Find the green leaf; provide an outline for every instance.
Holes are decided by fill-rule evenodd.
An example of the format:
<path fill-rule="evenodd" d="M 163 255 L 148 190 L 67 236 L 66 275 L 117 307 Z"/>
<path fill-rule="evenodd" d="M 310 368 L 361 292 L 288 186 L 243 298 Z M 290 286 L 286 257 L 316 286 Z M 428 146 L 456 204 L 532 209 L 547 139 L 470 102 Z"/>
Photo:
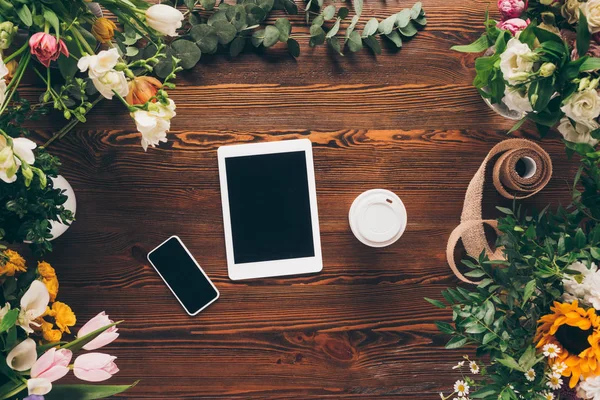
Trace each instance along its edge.
<path fill-rule="evenodd" d="M 527 121 L 528 117 L 526 116 L 525 116 L 512 126 L 510 130 L 507 133 L 509 134 L 516 131 L 521 128 L 522 125 Z"/>
<path fill-rule="evenodd" d="M 435 324 L 439 331 L 443 332 L 442 333 L 451 335 L 456 333 L 456 331 L 452 325 L 448 323 L 444 322 L 436 321 Z"/>
<path fill-rule="evenodd" d="M 121 323 L 123 321 L 119 321 L 114 323 L 107 325 L 92 332 L 88 334 L 78 338 L 71 342 L 60 347 L 63 349 L 68 349 L 74 352 L 81 350 L 85 345 L 93 340 L 101 334 L 108 329 Z"/>
<path fill-rule="evenodd" d="M 335 23 L 332 27 L 327 33 L 326 36 L 327 39 L 331 38 L 337 34 L 339 30 L 340 26 L 341 20 L 342 19 L 338 18 Z"/>
<path fill-rule="evenodd" d="M 201 51 L 197 45 L 193 42 L 188 40 L 180 39 L 175 41 L 171 45 L 171 47 L 174 52 L 174 56 L 180 60 L 180 66 L 185 69 L 191 69 L 197 64 L 201 57 Z"/>
<path fill-rule="evenodd" d="M 269 25 L 265 27 L 265 34 L 263 42 L 264 47 L 270 47 L 277 43 L 279 41 L 280 33 L 279 28 L 278 30 L 275 26 Z"/>
<path fill-rule="evenodd" d="M 216 29 L 212 26 L 205 24 L 200 24 L 192 27 L 190 31 L 190 36 L 196 41 L 196 45 L 200 48 L 201 52 L 204 53 L 211 54 L 216 52 L 218 47 L 218 38 Z"/>
<path fill-rule="evenodd" d="M 399 28 L 400 33 L 405 36 L 407 37 L 411 37 L 417 34 L 418 31 L 417 30 L 415 26 L 412 22 L 409 22 L 405 27 L 401 28 Z"/>
<path fill-rule="evenodd" d="M 394 31 L 387 35 L 385 35 L 385 36 L 394 43 L 397 48 L 401 48 L 402 46 L 402 40 L 400 34 L 396 31 Z"/>
<path fill-rule="evenodd" d="M 57 16 L 56 15 L 53 11 L 49 9 L 44 7 L 43 16 L 46 21 L 50 24 L 58 36 L 60 33 L 60 23 Z"/>
<path fill-rule="evenodd" d="M 497 335 L 491 332 L 489 332 L 485 334 L 482 340 L 482 344 L 485 345 L 489 343 L 497 337 Z"/>
<path fill-rule="evenodd" d="M 323 17 L 325 20 L 329 20 L 333 18 L 335 16 L 336 8 L 333 4 L 331 4 L 326 7 L 325 8 L 322 13 Z"/>
<path fill-rule="evenodd" d="M 351 52 L 356 52 L 362 49 L 363 45 L 362 44 L 362 40 L 360 35 L 357 31 L 353 31 L 350 35 L 350 36 L 347 43 L 348 43 L 348 47 Z"/>
<path fill-rule="evenodd" d="M 514 215 L 513 210 L 504 207 L 496 206 L 496 209 L 505 214 L 510 215 Z"/>
<path fill-rule="evenodd" d="M 312 47 L 322 44 L 325 42 L 325 33 L 321 26 L 313 25 L 310 28 L 310 36 L 309 45 Z"/>
<path fill-rule="evenodd" d="M 350 36 L 359 20 L 359 15 L 357 14 L 355 15 L 354 15 L 351 21 L 351 23 L 346 30 L 345 37 L 347 39 L 349 39 Z"/>
<path fill-rule="evenodd" d="M 536 281 L 537 280 L 533 279 L 526 284 L 523 295 L 523 304 L 527 302 L 530 299 L 536 288 Z"/>
<path fill-rule="evenodd" d="M 341 50 L 341 46 L 339 41 L 337 37 L 333 36 L 327 38 L 327 42 L 330 47 L 331 48 L 337 53 L 342 56 L 343 56 L 343 54 Z"/>
<path fill-rule="evenodd" d="M 431 304 L 441 309 L 445 309 L 446 307 L 446 305 L 442 302 L 441 301 L 425 297 L 424 299 Z"/>
<path fill-rule="evenodd" d="M 467 343 L 467 338 L 459 336 L 455 336 L 450 339 L 450 341 L 445 345 L 446 349 L 454 349 L 462 347 Z"/>
<path fill-rule="evenodd" d="M 483 326 L 479 324 L 475 324 L 475 325 L 470 326 L 464 330 L 468 333 L 473 334 L 477 334 L 482 333 L 486 331 L 486 328 Z"/>
<path fill-rule="evenodd" d="M 78 71 L 77 60 L 71 57 L 59 57 L 57 61 L 58 67 L 61 74 L 65 79 L 70 79 L 74 77 Z"/>
<path fill-rule="evenodd" d="M 47 400 L 62 400 L 66 399 L 89 400 L 100 399 L 110 397 L 126 391 L 139 383 L 139 380 L 130 385 L 101 385 L 79 384 L 66 385 L 58 384 L 53 384 L 52 391 L 43 397 Z"/>
<path fill-rule="evenodd" d="M 489 48 L 489 44 L 487 36 L 484 34 L 477 39 L 477 40 L 472 43 L 468 45 L 462 45 L 452 46 L 451 49 L 452 50 L 465 53 L 479 53 L 484 51 Z"/>
<path fill-rule="evenodd" d="M 409 23 L 411 19 L 411 11 L 408 9 L 403 9 L 403 10 L 396 14 L 396 19 L 395 23 L 399 28 L 403 28 L 407 26 Z"/>
<path fill-rule="evenodd" d="M 410 12 L 411 14 L 411 19 L 415 19 L 419 17 L 421 15 L 422 9 L 422 3 L 420 2 L 418 2 L 414 4 Z"/>
<path fill-rule="evenodd" d="M 258 25 L 266 19 L 267 13 L 264 9 L 252 3 L 245 4 L 247 14 L 246 21 L 249 26 Z"/>
<path fill-rule="evenodd" d="M 6 332 L 7 331 L 14 326 L 15 326 L 19 313 L 19 309 L 12 309 L 5 314 L 0 323 L 0 333 Z"/>
<path fill-rule="evenodd" d="M 504 358 L 497 358 L 496 361 L 499 362 L 505 366 L 509 368 L 523 372 L 525 372 L 521 366 L 511 357 L 505 354 Z"/>
<path fill-rule="evenodd" d="M 393 31 L 395 23 L 396 23 L 396 15 L 393 15 L 389 17 L 380 22 L 378 28 L 379 32 L 383 33 L 384 34 L 389 34 Z"/>
<path fill-rule="evenodd" d="M 579 20 L 577 26 L 577 33 L 576 42 L 577 52 L 580 57 L 585 55 L 587 52 L 589 47 L 591 35 L 589 31 L 587 19 L 581 8 L 579 11 Z"/>
<path fill-rule="evenodd" d="M 338 10 L 338 17 L 342 19 L 344 19 L 348 16 L 349 12 L 349 9 L 346 7 L 340 7 Z"/>
<path fill-rule="evenodd" d="M 218 42 L 223 45 L 231 42 L 235 37 L 237 33 L 237 29 L 229 22 L 223 21 L 215 21 L 212 25 L 215 29 L 217 34 Z M 277 29 L 274 26 L 273 29 Z"/>
<path fill-rule="evenodd" d="M 190 11 L 194 9 L 195 5 L 195 0 L 184 0 L 184 3 L 186 6 Z"/>
<path fill-rule="evenodd" d="M 244 37 L 236 37 L 232 42 L 230 46 L 230 56 L 235 57 L 240 54 L 243 50 L 245 46 L 246 41 Z"/>
<path fill-rule="evenodd" d="M 359 16 L 362 14 L 363 6 L 363 0 L 352 0 L 352 3 L 357 16 Z"/>
<path fill-rule="evenodd" d="M 585 247 L 587 242 L 587 239 L 585 234 L 581 228 L 577 228 L 575 236 L 576 246 L 580 249 L 581 249 Z"/>
<path fill-rule="evenodd" d="M 600 248 L 596 247 L 592 247 L 591 249 L 590 247 L 590 253 L 594 259 L 599 260 L 600 260 Z"/>
<path fill-rule="evenodd" d="M 17 14 L 23 23 L 28 27 L 30 27 L 33 23 L 33 19 L 32 14 L 30 10 L 26 4 L 21 7 L 17 9 Z"/>
<path fill-rule="evenodd" d="M 377 31 L 379 24 L 378 20 L 375 18 L 371 18 L 367 23 L 364 28 L 361 36 L 364 38 L 370 36 L 374 35 Z"/>
<path fill-rule="evenodd" d="M 362 39 L 365 44 L 376 54 L 380 55 L 382 52 L 381 46 L 379 42 L 374 35 L 371 36 L 369 36 Z"/>
<path fill-rule="evenodd" d="M 426 26 L 427 25 L 427 21 L 426 17 L 422 16 L 415 19 L 413 21 L 422 27 Z"/>
<path fill-rule="evenodd" d="M 259 47 L 263 42 L 265 34 L 265 29 L 261 29 L 254 32 L 251 38 L 251 42 L 254 47 Z M 288 40 L 288 44 L 289 46 L 289 42 Z"/>
<path fill-rule="evenodd" d="M 599 69 L 600 69 L 600 58 L 594 57 L 588 57 L 579 67 L 579 72 L 595 71 Z"/>
<path fill-rule="evenodd" d="M 287 42 L 292 28 L 291 24 L 287 18 L 278 18 L 275 23 L 275 27 L 279 30 L 280 34 L 279 37 L 279 41 L 283 42 Z"/>
<path fill-rule="evenodd" d="M 298 43 L 295 39 L 291 38 L 289 38 L 287 42 L 288 50 L 291 55 L 296 58 L 299 57 L 300 53 L 300 47 Z"/>

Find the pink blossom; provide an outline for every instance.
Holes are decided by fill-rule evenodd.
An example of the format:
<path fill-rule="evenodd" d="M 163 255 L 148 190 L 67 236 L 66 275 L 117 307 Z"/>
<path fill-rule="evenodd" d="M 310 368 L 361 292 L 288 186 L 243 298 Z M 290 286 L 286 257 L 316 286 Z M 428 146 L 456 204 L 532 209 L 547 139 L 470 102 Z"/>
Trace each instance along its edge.
<path fill-rule="evenodd" d="M 113 326 L 102 333 L 83 347 L 84 350 L 95 350 L 107 345 L 117 339 L 119 335 L 117 332 L 118 330 L 116 326 Z M 78 332 L 78 337 L 80 338 L 95 331 L 113 323 L 109 318 L 103 311 L 86 323 Z"/>
<path fill-rule="evenodd" d="M 82 380 L 92 382 L 100 382 L 108 379 L 120 370 L 114 362 L 116 357 L 101 353 L 88 353 L 79 356 L 75 361 L 73 370 L 76 377 Z"/>
<path fill-rule="evenodd" d="M 53 382 L 65 376 L 69 370 L 68 366 L 72 357 L 72 352 L 67 349 L 62 349 L 58 350 L 54 348 L 51 348 L 40 357 L 31 368 L 31 377 L 36 378 L 45 379 L 50 382 Z"/>
<path fill-rule="evenodd" d="M 530 21 L 529 19 L 525 20 L 518 18 L 512 18 L 498 23 L 497 28 L 510 31 L 513 36 L 518 32 L 523 30 L 529 25 Z"/>
<path fill-rule="evenodd" d="M 521 16 L 528 6 L 528 0 L 498 0 L 498 8 L 503 17 L 504 20 Z"/>
<path fill-rule="evenodd" d="M 58 40 L 51 34 L 42 32 L 38 32 L 31 36 L 29 43 L 31 54 L 35 56 L 44 66 L 49 67 L 51 62 L 57 60 L 61 53 L 68 57 L 69 57 L 69 52 L 65 44 L 62 40 Z"/>

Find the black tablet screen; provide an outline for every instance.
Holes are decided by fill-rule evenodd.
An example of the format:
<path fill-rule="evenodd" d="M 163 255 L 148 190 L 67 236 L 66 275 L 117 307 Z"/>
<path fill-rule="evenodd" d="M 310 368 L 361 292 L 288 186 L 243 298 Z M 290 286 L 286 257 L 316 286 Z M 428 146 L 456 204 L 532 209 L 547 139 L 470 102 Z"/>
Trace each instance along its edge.
<path fill-rule="evenodd" d="M 309 257 L 315 256 L 311 217 L 306 158 L 305 151 L 226 158 L 227 183 L 235 264 Z"/>

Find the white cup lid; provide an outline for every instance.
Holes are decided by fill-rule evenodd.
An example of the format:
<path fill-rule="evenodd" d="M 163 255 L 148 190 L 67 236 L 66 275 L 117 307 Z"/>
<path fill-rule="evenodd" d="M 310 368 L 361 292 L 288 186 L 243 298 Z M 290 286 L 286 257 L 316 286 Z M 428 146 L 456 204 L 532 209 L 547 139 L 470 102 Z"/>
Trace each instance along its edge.
<path fill-rule="evenodd" d="M 384 247 L 390 245 L 399 239 L 402 235 L 406 227 L 407 221 L 407 214 L 404 205 L 398 196 L 389 190 L 381 189 L 372 189 L 361 194 L 354 201 L 350 209 L 349 216 L 350 227 L 355 236 L 363 243 L 372 247 Z"/>

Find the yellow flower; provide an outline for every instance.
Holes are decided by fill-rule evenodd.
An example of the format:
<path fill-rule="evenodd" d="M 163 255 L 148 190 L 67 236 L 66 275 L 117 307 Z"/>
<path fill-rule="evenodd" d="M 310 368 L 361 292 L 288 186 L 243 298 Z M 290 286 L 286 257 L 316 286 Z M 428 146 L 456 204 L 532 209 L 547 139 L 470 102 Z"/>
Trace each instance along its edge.
<path fill-rule="evenodd" d="M 48 342 L 52 343 L 60 341 L 62 337 L 62 333 L 61 331 L 57 329 L 53 329 L 53 324 L 42 319 L 41 323 L 42 335 L 44 339 Z"/>
<path fill-rule="evenodd" d="M 563 377 L 570 377 L 569 385 L 572 389 L 579 381 L 581 377 L 586 378 L 590 376 L 600 375 L 600 317 L 593 308 L 586 310 L 578 306 L 578 301 L 571 303 L 563 303 L 555 302 L 551 308 L 552 314 L 545 315 L 538 321 L 539 325 L 536 335 L 537 348 L 541 348 L 549 344 L 557 346 L 559 350 L 552 353 L 559 353 L 549 360 L 550 364 L 561 363 L 566 367 L 562 372 Z"/>
<path fill-rule="evenodd" d="M 25 272 L 27 268 L 26 269 L 25 260 L 16 252 L 8 249 L 3 252 L 3 254 L 7 260 L 5 261 L 3 265 L 0 265 L 0 275 L 14 276 L 17 272 Z"/>
<path fill-rule="evenodd" d="M 113 39 L 114 35 L 114 31 L 117 27 L 112 21 L 104 17 L 99 17 L 94 23 L 91 30 L 93 35 L 99 42 L 104 43 L 108 43 Z"/>
<path fill-rule="evenodd" d="M 45 262 L 38 262 L 38 274 L 42 277 L 42 281 L 45 285 L 49 293 L 51 302 L 54 302 L 58 293 L 59 283 L 56 275 L 55 270 L 49 263 Z"/>
<path fill-rule="evenodd" d="M 74 326 L 76 322 L 76 317 L 70 307 L 64 303 L 60 302 L 54 302 L 51 309 L 47 308 L 45 315 L 47 315 L 55 318 L 55 322 L 60 331 L 70 333 L 69 327 Z"/>

